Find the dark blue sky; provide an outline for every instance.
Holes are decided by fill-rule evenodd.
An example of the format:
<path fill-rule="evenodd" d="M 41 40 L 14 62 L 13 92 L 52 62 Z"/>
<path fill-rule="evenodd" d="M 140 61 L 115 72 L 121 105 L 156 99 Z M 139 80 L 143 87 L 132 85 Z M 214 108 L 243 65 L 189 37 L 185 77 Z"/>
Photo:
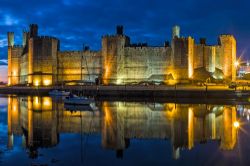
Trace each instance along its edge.
<path fill-rule="evenodd" d="M 20 0 L 0 0 L 0 59 L 7 59 L 7 44 L 6 35 L 7 31 L 14 31 L 16 43 L 21 44 L 21 34 L 23 29 L 28 28 L 29 23 L 37 23 L 39 26 L 39 33 L 42 35 L 49 35 L 57 37 L 61 40 L 61 50 L 68 50 L 80 49 L 83 43 L 88 44 L 94 50 L 100 49 L 101 45 L 101 36 L 105 34 L 110 34 L 115 33 L 115 26 L 118 24 L 123 24 L 125 28 L 125 33 L 131 37 L 132 42 L 147 42 L 151 45 L 162 45 L 164 41 L 171 39 L 171 29 L 173 25 L 177 24 L 181 26 L 181 36 L 191 36 L 195 38 L 197 42 L 200 37 L 206 37 L 209 44 L 216 44 L 218 35 L 228 33 L 236 36 L 238 47 L 238 55 L 244 54 L 245 59 L 250 56 L 250 20 L 250 1 L 246 0 L 173 0 L 169 1 L 157 0 L 34 0 L 30 1 Z"/>

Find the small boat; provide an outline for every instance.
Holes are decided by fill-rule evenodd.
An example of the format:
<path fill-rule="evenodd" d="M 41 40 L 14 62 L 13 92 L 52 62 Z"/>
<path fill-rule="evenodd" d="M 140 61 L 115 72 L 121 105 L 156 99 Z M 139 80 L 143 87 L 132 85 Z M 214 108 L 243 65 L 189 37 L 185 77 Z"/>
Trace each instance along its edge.
<path fill-rule="evenodd" d="M 94 102 L 94 100 L 86 97 L 79 97 L 75 95 L 71 95 L 67 97 L 64 99 L 64 104 L 67 105 L 89 105 Z"/>
<path fill-rule="evenodd" d="M 49 92 L 49 95 L 52 96 L 66 96 L 70 95 L 70 92 L 63 91 L 59 90 L 53 90 Z"/>

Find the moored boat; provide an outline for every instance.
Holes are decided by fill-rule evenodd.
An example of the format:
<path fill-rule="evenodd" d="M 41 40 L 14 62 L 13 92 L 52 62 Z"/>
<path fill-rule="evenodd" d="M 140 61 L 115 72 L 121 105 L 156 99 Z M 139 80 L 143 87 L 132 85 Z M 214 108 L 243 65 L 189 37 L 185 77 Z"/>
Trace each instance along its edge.
<path fill-rule="evenodd" d="M 66 96 L 70 95 L 70 92 L 63 91 L 59 90 L 53 90 L 49 92 L 49 95 L 52 96 Z"/>

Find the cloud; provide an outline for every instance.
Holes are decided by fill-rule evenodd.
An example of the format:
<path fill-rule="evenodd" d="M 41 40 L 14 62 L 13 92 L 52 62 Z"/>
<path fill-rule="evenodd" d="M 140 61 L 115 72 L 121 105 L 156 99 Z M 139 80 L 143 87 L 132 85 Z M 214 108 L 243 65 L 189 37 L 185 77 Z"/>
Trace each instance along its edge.
<path fill-rule="evenodd" d="M 0 82 L 7 82 L 8 68 L 7 66 L 1 66 L 0 64 Z"/>
<path fill-rule="evenodd" d="M 19 23 L 18 19 L 13 18 L 11 15 L 5 15 L 4 18 L 4 24 L 7 26 L 17 25 Z"/>
<path fill-rule="evenodd" d="M 3 59 L 1 60 L 0 61 L 0 66 L 7 66 L 8 64 L 8 60 Z"/>
<path fill-rule="evenodd" d="M 7 38 L 3 38 L 5 39 L 0 39 L 0 47 L 2 48 L 7 46 Z"/>

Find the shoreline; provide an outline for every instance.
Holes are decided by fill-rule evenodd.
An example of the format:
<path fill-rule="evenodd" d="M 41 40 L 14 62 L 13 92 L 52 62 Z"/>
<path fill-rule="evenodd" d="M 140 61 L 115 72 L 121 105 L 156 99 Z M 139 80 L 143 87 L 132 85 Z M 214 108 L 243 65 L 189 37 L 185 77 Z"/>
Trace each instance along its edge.
<path fill-rule="evenodd" d="M 164 98 L 224 98 L 222 99 L 248 98 L 250 95 L 250 87 L 233 89 L 229 89 L 228 87 L 224 86 L 210 86 L 206 87 L 192 86 L 149 86 L 117 85 L 113 86 L 93 85 L 88 86 L 71 86 L 59 87 L 55 86 L 51 87 L 23 87 L 17 86 L 7 87 L 0 87 L 0 94 L 19 95 L 48 95 L 49 91 L 56 89 L 60 89 L 71 92 L 78 95 L 82 95 L 98 97 L 128 97 L 159 98 L 163 97 Z"/>

